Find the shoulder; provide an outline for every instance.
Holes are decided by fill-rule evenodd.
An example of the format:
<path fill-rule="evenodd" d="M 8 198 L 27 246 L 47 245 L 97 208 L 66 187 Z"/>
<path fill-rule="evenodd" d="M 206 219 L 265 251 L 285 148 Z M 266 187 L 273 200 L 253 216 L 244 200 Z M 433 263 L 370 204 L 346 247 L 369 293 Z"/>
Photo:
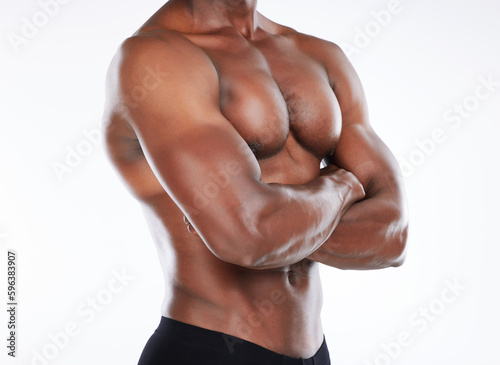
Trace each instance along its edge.
<path fill-rule="evenodd" d="M 203 50 L 179 33 L 174 31 L 163 30 L 154 32 L 139 33 L 125 40 L 118 49 L 110 65 L 109 72 L 114 73 L 126 78 L 131 78 L 145 72 L 148 67 L 164 66 L 172 70 L 181 71 L 191 68 L 210 68 L 212 63 Z"/>
<path fill-rule="evenodd" d="M 343 52 L 339 46 L 332 42 L 308 34 L 302 33 L 291 27 L 274 22 L 260 14 L 259 20 L 267 32 L 274 35 L 285 37 L 293 41 L 296 45 L 304 51 L 312 55 L 319 56 L 328 54 L 329 56 L 336 55 L 338 56 L 343 54 Z"/>
<path fill-rule="evenodd" d="M 332 87 L 336 82 L 336 80 L 342 77 L 352 77 L 354 70 L 347 56 L 340 46 L 333 42 L 309 35 L 297 32 L 291 32 L 287 35 L 294 40 L 298 48 L 312 58 L 323 65 L 327 73 Z"/>
<path fill-rule="evenodd" d="M 152 120 L 159 115 L 166 115 L 168 111 L 183 107 L 198 95 L 203 95 L 200 99 L 215 104 L 218 99 L 219 87 L 217 72 L 213 64 L 203 50 L 177 32 L 164 30 L 160 32 L 148 33 L 139 33 L 125 40 L 118 49 L 108 69 L 105 85 L 105 100 L 103 122 L 105 128 L 122 124 L 128 125 L 134 129 L 140 124 L 148 120 Z M 112 127 L 108 132 L 116 133 Z"/>
<path fill-rule="evenodd" d="M 352 124 L 361 124 L 368 125 L 368 117 L 367 106 L 365 96 L 361 82 L 355 69 L 342 49 L 335 43 L 316 37 L 296 32 L 291 32 L 287 35 L 293 39 L 297 47 L 313 59 L 323 66 L 331 86 L 340 105 L 343 116 L 343 125 Z"/>
<path fill-rule="evenodd" d="M 336 43 L 311 35 L 300 32 L 292 28 L 286 27 L 282 27 L 280 34 L 289 38 L 293 40 L 299 48 L 308 53 L 312 56 L 322 58 L 334 57 L 336 58 L 341 57 L 345 57 L 345 54 L 341 48 Z"/>
<path fill-rule="evenodd" d="M 163 95 L 186 94 L 196 86 L 207 95 L 214 97 L 218 94 L 218 78 L 216 69 L 211 60 L 202 49 L 177 32 L 163 30 L 154 32 L 139 33 L 125 40 L 119 47 L 108 69 L 106 80 L 106 96 L 108 107 L 123 109 L 123 105 L 135 105 L 139 99 L 141 105 L 147 106 L 141 101 L 146 95 L 150 97 Z"/>

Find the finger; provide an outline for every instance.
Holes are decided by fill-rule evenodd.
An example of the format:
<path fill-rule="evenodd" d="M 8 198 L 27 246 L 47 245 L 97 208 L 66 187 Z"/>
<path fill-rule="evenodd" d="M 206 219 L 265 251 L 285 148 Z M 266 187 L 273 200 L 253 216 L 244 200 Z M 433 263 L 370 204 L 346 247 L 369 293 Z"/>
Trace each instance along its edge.
<path fill-rule="evenodd" d="M 193 235 L 199 237 L 199 235 L 192 225 L 191 224 L 187 217 L 184 214 L 183 219 L 183 220 L 187 227 L 188 232 Z"/>

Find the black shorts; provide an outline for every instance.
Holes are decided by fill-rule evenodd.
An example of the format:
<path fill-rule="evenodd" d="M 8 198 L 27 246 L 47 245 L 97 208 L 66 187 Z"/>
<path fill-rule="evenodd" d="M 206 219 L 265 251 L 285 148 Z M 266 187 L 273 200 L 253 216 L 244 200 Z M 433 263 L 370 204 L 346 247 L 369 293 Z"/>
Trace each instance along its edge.
<path fill-rule="evenodd" d="M 325 340 L 315 356 L 308 359 L 298 359 L 276 353 L 253 343 L 218 332 L 205 329 L 162 317 L 160 324 L 145 346 L 138 365 L 304 365 L 330 365 L 329 353 Z"/>

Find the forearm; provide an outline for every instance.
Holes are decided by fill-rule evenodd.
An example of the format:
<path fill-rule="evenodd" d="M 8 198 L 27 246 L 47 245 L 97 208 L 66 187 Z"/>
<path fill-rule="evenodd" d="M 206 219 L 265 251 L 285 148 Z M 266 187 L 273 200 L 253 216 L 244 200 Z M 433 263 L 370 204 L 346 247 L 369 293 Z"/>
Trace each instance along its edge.
<path fill-rule="evenodd" d="M 205 227 L 195 227 L 201 238 L 214 255 L 223 261 L 254 269 L 267 269 L 281 267 L 293 264 L 307 257 L 326 241 L 342 217 L 352 204 L 364 196 L 363 188 L 354 176 L 346 171 L 340 170 L 326 176 L 322 176 L 304 185 L 265 184 L 259 181 L 256 185 L 249 187 L 243 203 L 231 210 L 222 209 L 215 214 L 208 214 L 207 217 L 214 217 L 215 221 L 211 225 L 212 229 L 202 229 Z"/>
<path fill-rule="evenodd" d="M 405 207 L 390 193 L 381 193 L 354 204 L 343 217 L 333 233 L 319 249 L 308 258 L 336 268 L 357 270 L 378 269 L 397 266 L 401 265 L 404 259 L 405 248 L 408 226 Z"/>
<path fill-rule="evenodd" d="M 342 216 L 359 197 L 359 192 L 355 192 L 356 187 L 352 187 L 352 180 L 343 180 L 341 176 L 335 179 L 321 177 L 306 185 L 286 185 L 270 184 L 268 193 L 261 197 L 264 201 L 257 219 L 258 245 L 254 246 L 256 256 L 251 268 L 262 269 L 281 267 L 299 262 L 318 249 L 327 239 L 339 223 Z"/>

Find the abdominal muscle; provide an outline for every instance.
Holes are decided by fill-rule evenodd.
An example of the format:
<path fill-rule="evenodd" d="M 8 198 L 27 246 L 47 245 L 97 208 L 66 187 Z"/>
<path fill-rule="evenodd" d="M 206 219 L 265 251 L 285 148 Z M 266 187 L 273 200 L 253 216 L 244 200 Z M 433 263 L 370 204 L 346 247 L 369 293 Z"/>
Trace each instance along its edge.
<path fill-rule="evenodd" d="M 145 215 L 156 245 L 165 277 L 166 293 L 161 315 L 189 324 L 216 331 L 252 342 L 275 352 L 293 357 L 306 358 L 313 356 L 319 348 L 323 340 L 323 333 L 320 320 L 320 314 L 322 303 L 322 292 L 317 263 L 306 259 L 294 265 L 271 270 L 251 270 L 222 261 L 213 255 L 199 237 L 190 234 L 183 222 L 183 214 L 166 193 L 143 205 Z M 319 174 L 319 161 L 315 158 L 315 164 L 301 164 L 293 169 L 282 169 L 287 165 L 291 166 L 295 164 L 287 154 L 261 162 L 263 182 L 292 183 L 305 183 L 306 175 L 310 181 Z M 226 338 L 227 346 L 237 346 L 237 342 L 232 342 Z M 280 170 L 294 172 L 286 174 L 280 173 Z M 308 169 L 304 173 L 304 166 L 315 166 Z M 282 168 L 274 169 L 275 165 Z"/>

